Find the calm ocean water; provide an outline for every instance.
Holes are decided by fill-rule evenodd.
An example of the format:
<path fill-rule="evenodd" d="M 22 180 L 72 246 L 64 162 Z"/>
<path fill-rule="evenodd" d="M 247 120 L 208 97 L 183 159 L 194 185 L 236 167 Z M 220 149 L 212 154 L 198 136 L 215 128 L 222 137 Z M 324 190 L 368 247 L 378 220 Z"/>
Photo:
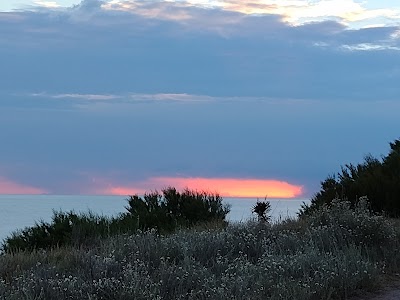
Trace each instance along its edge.
<path fill-rule="evenodd" d="M 91 211 L 98 214 L 110 216 L 124 212 L 127 204 L 126 197 L 120 196 L 92 196 L 50 195 L 0 195 L 0 242 L 12 232 L 25 227 L 34 225 L 38 220 L 50 221 L 53 210 L 84 212 Z M 250 211 L 258 199 L 252 198 L 224 198 L 225 202 L 231 204 L 231 211 L 227 218 L 232 221 L 245 221 L 254 216 Z M 294 217 L 303 202 L 308 202 L 308 200 L 300 199 L 267 199 L 271 202 L 272 210 L 272 217 L 276 220 L 280 218 Z"/>

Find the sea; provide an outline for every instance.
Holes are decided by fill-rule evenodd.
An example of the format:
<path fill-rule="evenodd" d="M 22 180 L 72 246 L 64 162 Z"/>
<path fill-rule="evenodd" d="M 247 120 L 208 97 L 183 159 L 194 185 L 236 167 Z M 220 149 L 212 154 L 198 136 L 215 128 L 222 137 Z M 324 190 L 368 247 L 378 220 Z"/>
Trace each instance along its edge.
<path fill-rule="evenodd" d="M 61 211 L 66 212 L 73 211 L 77 213 L 84 212 L 92 212 L 99 215 L 111 216 L 115 216 L 126 211 L 125 206 L 127 206 L 127 197 L 119 196 L 99 196 L 77 195 L 0 195 L 0 243 L 13 232 L 35 225 L 36 222 L 43 221 L 47 222 L 50 221 L 54 211 Z M 288 218 L 295 218 L 303 202 L 308 204 L 310 200 L 302 199 L 267 199 L 271 204 L 271 216 L 273 221 L 277 221 Z M 244 222 L 256 216 L 251 212 L 258 199 L 253 198 L 224 198 L 223 202 L 230 204 L 231 210 L 227 217 L 230 222 Z"/>

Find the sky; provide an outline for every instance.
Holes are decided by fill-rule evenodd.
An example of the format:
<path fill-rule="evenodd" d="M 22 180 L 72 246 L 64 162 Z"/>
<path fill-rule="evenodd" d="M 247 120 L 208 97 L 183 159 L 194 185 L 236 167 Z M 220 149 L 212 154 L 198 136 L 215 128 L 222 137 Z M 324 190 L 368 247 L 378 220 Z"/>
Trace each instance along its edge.
<path fill-rule="evenodd" d="M 309 198 L 319 190 L 320 182 L 346 164 L 361 162 L 367 153 L 379 158 L 389 152 L 389 143 L 400 137 L 400 1 L 313 0 L 255 0 L 246 2 L 237 0 L 144 1 L 138 0 L 56 0 L 52 1 L 2 0 L 0 6 L 0 194 L 62 194 L 129 195 L 172 186 L 217 192 L 230 197 Z"/>

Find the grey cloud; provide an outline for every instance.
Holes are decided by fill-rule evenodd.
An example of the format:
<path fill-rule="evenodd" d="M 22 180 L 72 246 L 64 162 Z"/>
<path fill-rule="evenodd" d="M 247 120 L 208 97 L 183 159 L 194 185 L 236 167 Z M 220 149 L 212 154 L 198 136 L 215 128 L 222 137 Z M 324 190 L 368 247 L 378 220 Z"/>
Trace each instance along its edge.
<path fill-rule="evenodd" d="M 7 175 L 16 181 L 42 187 L 57 193 L 81 190 L 90 183 L 90 177 L 108 177 L 119 183 L 126 183 L 152 176 L 170 176 L 178 174 L 185 176 L 262 178 L 274 178 L 291 181 L 313 187 L 330 172 L 337 170 L 340 164 L 359 161 L 367 151 L 378 156 L 386 151 L 387 142 L 396 139 L 399 103 L 394 101 L 371 103 L 308 101 L 291 102 L 269 101 L 233 101 L 229 102 L 209 101 L 184 105 L 179 102 L 144 102 L 111 111 L 111 105 L 101 110 L 57 110 L 50 113 L 41 110 L 2 108 L 0 112 L 0 127 L 8 129 L 0 131 L 0 138 L 3 142 L 0 151 L 0 166 L 8 165 Z M 371 139 L 377 142 L 371 146 Z"/>
<path fill-rule="evenodd" d="M 86 10 L 91 11 L 94 9 L 100 9 L 102 4 L 106 3 L 105 2 L 104 0 L 83 0 L 80 4 L 73 7 L 74 10 Z"/>
<path fill-rule="evenodd" d="M 49 187 L 53 192 L 64 192 L 85 187 L 92 174 L 110 174 L 122 183 L 148 176 L 179 174 L 197 176 L 228 176 L 288 179 L 312 187 L 341 164 L 360 160 L 366 151 L 378 156 L 385 153 L 387 143 L 398 137 L 398 126 L 400 66 L 399 51 L 384 49 L 380 51 L 350 51 L 341 49 L 344 45 L 375 44 L 397 46 L 400 40 L 391 37 L 398 27 L 352 30 L 332 21 L 293 27 L 284 23 L 279 16 L 247 16 L 236 13 L 179 6 L 163 7 L 171 13 L 184 10 L 193 17 L 179 22 L 168 19 L 147 18 L 136 14 L 100 9 L 98 1 L 87 1 L 75 8 L 56 10 L 40 9 L 0 15 L 0 57 L 4 58 L 0 70 L 0 141 L 0 167 L 7 166 L 5 174 L 20 182 Z"/>

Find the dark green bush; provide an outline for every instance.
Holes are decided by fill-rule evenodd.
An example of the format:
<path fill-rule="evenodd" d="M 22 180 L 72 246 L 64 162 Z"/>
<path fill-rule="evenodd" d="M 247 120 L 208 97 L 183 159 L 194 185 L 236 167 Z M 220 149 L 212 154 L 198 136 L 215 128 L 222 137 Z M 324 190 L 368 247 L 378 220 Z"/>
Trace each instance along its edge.
<path fill-rule="evenodd" d="M 257 214 L 258 220 L 261 222 L 269 222 L 271 218 L 271 215 L 270 215 L 272 208 L 271 210 L 271 205 L 269 201 L 261 201 L 257 200 L 257 202 L 253 207 L 252 212 L 256 214 Z"/>
<path fill-rule="evenodd" d="M 31 227 L 28 227 L 20 231 L 14 232 L 11 236 L 6 238 L 2 249 L 7 252 L 19 250 L 28 250 L 52 248 L 67 245 L 78 246 L 91 245 L 98 240 L 110 235 L 112 232 L 127 231 L 121 226 L 115 226 L 123 220 L 110 218 L 103 216 L 98 216 L 90 212 L 86 214 L 79 214 L 72 212 L 58 212 L 54 211 L 51 222 L 40 221 Z"/>
<path fill-rule="evenodd" d="M 349 164 L 345 165 L 338 174 L 330 176 L 321 183 L 321 190 L 313 196 L 309 205 L 303 205 L 299 216 L 308 215 L 323 205 L 331 203 L 335 199 L 349 200 L 353 208 L 356 205 L 358 198 L 362 196 L 367 196 L 370 202 L 371 209 L 376 212 L 383 212 L 389 216 L 396 217 L 400 217 L 400 140 L 395 140 L 390 146 L 390 151 L 388 155 L 380 160 L 369 155 L 365 157 L 364 162 L 357 165 Z"/>
<path fill-rule="evenodd" d="M 145 194 L 143 198 L 136 195 L 132 196 L 128 199 L 127 213 L 121 214 L 115 217 L 98 216 L 90 212 L 86 214 L 77 214 L 73 212 L 54 212 L 51 222 L 40 221 L 33 226 L 13 233 L 10 237 L 5 239 L 2 250 L 6 252 L 14 252 L 20 250 L 48 249 L 68 245 L 76 247 L 83 247 L 97 245 L 103 238 L 113 235 L 125 233 L 134 233 L 139 229 L 143 230 L 154 229 L 163 232 L 170 232 L 179 227 L 189 227 L 207 222 L 224 221 L 229 209 L 228 205 L 222 205 L 222 198 L 216 194 L 186 190 L 181 193 L 177 192 L 175 188 L 166 188 L 161 195 L 157 192 Z"/>
<path fill-rule="evenodd" d="M 126 208 L 131 216 L 136 219 L 138 228 L 145 230 L 153 228 L 162 231 L 169 232 L 179 227 L 190 227 L 202 223 L 216 221 L 224 221 L 230 210 L 229 206 L 222 203 L 222 198 L 217 194 L 194 191 L 186 189 L 179 193 L 175 188 L 170 187 L 162 190 L 162 194 L 158 192 L 146 193 L 142 198 L 137 195 L 131 196 L 128 200 L 129 205 Z"/>

